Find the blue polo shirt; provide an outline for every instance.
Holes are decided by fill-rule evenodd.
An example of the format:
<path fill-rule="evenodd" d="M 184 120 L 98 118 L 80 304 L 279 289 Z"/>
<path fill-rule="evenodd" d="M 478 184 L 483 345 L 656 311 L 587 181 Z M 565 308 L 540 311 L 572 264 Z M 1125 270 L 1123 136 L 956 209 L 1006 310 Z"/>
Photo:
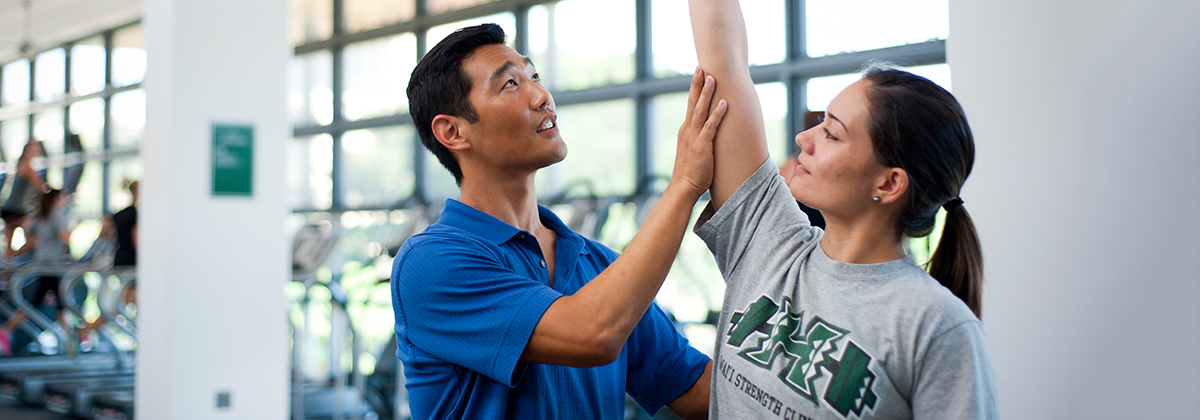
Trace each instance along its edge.
<path fill-rule="evenodd" d="M 680 395 L 698 380 L 709 358 L 688 345 L 662 310 L 653 304 L 636 326 L 617 360 L 610 365 L 588 368 L 518 362 L 539 319 L 556 298 L 574 293 L 618 258 L 616 252 L 573 232 L 546 207 L 538 207 L 541 221 L 557 233 L 555 256 L 555 281 L 552 288 L 536 237 L 457 201 L 448 199 L 438 222 L 406 241 L 395 257 L 391 285 L 399 359 L 403 361 L 410 406 L 414 418 L 521 419 L 623 419 L 626 391 L 649 413 L 654 413 Z"/>

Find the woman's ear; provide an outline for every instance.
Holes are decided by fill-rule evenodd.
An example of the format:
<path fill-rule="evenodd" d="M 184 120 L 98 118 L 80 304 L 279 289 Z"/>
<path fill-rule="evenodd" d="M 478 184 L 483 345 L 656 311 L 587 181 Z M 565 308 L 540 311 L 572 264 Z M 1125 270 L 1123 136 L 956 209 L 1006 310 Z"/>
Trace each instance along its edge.
<path fill-rule="evenodd" d="M 887 169 L 880 177 L 875 189 L 874 196 L 880 197 L 880 203 L 885 204 L 895 202 L 901 199 L 907 190 L 909 183 L 907 173 L 904 169 L 894 167 Z"/>
<path fill-rule="evenodd" d="M 464 132 L 466 125 L 466 121 L 459 117 L 442 114 L 435 116 L 431 123 L 432 131 L 435 137 L 443 146 L 452 151 L 463 151 L 470 148 L 470 143 Z"/>

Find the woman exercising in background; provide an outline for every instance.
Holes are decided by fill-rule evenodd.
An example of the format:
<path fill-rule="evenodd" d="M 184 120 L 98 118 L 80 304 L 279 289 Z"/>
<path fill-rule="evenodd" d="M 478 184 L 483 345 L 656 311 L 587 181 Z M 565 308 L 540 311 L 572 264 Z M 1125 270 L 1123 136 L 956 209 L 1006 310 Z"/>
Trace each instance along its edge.
<path fill-rule="evenodd" d="M 49 188 L 42 176 L 32 166 L 32 160 L 42 154 L 43 150 L 39 141 L 31 138 L 24 147 L 22 153 L 17 162 L 17 169 L 9 195 L 0 209 L 0 215 L 6 224 L 4 233 L 5 241 L 5 260 L 13 257 L 16 250 L 11 248 L 12 240 L 15 229 L 25 221 L 31 206 L 36 204 L 40 195 L 45 193 Z"/>
<path fill-rule="evenodd" d="M 715 140 L 715 170 L 710 206 L 702 213 L 695 229 L 714 253 L 727 284 L 718 330 L 710 416 L 721 418 L 843 419 L 848 418 L 931 418 L 982 419 L 998 417 L 994 378 L 981 322 L 982 255 L 972 222 L 958 194 L 973 165 L 974 143 L 964 113 L 952 94 L 926 79 L 895 69 L 873 68 L 829 103 L 825 120 L 795 137 L 801 152 L 792 164 L 797 174 L 785 183 L 768 157 L 763 118 L 749 73 L 745 26 L 737 0 L 690 0 L 690 11 L 700 66 L 719 82 L 713 100 L 726 99 L 730 105 Z M 942 207 L 947 211 L 945 228 L 927 273 L 906 256 L 902 238 L 928 236 Z M 814 228 L 795 203 L 797 199 L 821 211 L 828 227 Z M 702 79 L 696 77 L 691 88 L 696 92 Z"/>

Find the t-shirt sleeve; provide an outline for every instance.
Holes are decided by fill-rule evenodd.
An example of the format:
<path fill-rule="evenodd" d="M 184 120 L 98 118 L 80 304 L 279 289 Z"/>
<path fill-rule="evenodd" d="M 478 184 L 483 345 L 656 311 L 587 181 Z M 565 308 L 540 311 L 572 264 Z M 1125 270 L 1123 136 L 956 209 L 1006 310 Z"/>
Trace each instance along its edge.
<path fill-rule="evenodd" d="M 628 345 L 627 392 L 647 412 L 653 414 L 688 390 L 701 376 L 710 358 L 689 345 L 688 340 L 681 335 L 667 315 L 656 304 L 652 304 L 632 332 Z"/>
<path fill-rule="evenodd" d="M 912 398 L 913 419 L 999 419 L 998 402 L 995 387 L 995 379 L 982 327 L 978 321 L 968 321 L 960 324 L 943 333 L 932 340 L 916 372 L 916 385 Z"/>
<path fill-rule="evenodd" d="M 518 361 L 536 325 L 545 311 L 561 294 L 533 279 L 522 276 L 505 266 L 498 255 L 480 246 L 465 246 L 452 240 L 427 237 L 399 256 L 393 268 L 393 285 L 399 304 L 395 306 L 406 321 L 407 339 L 425 352 L 447 362 L 473 370 L 513 388 L 519 380 L 522 369 L 518 369 Z"/>
<path fill-rule="evenodd" d="M 702 211 L 694 228 L 695 233 L 703 239 L 716 258 L 718 266 L 727 279 L 746 254 L 759 255 L 778 254 L 787 249 L 805 245 L 819 238 L 819 228 L 812 227 L 807 216 L 802 212 L 778 173 L 778 169 L 769 158 L 735 191 L 719 210 L 714 211 L 711 203 Z"/>

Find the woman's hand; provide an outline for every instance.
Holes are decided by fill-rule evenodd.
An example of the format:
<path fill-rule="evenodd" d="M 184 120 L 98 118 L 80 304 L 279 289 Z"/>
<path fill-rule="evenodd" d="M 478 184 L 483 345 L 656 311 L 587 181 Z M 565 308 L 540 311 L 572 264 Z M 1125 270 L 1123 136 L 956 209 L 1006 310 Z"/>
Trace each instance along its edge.
<path fill-rule="evenodd" d="M 697 67 L 691 82 L 685 120 L 678 132 L 676 156 L 671 183 L 679 188 L 684 188 L 698 199 L 711 186 L 713 179 L 714 154 L 713 141 L 720 123 L 727 109 L 727 103 L 723 99 L 718 102 L 715 108 L 711 106 L 716 80 Z"/>

